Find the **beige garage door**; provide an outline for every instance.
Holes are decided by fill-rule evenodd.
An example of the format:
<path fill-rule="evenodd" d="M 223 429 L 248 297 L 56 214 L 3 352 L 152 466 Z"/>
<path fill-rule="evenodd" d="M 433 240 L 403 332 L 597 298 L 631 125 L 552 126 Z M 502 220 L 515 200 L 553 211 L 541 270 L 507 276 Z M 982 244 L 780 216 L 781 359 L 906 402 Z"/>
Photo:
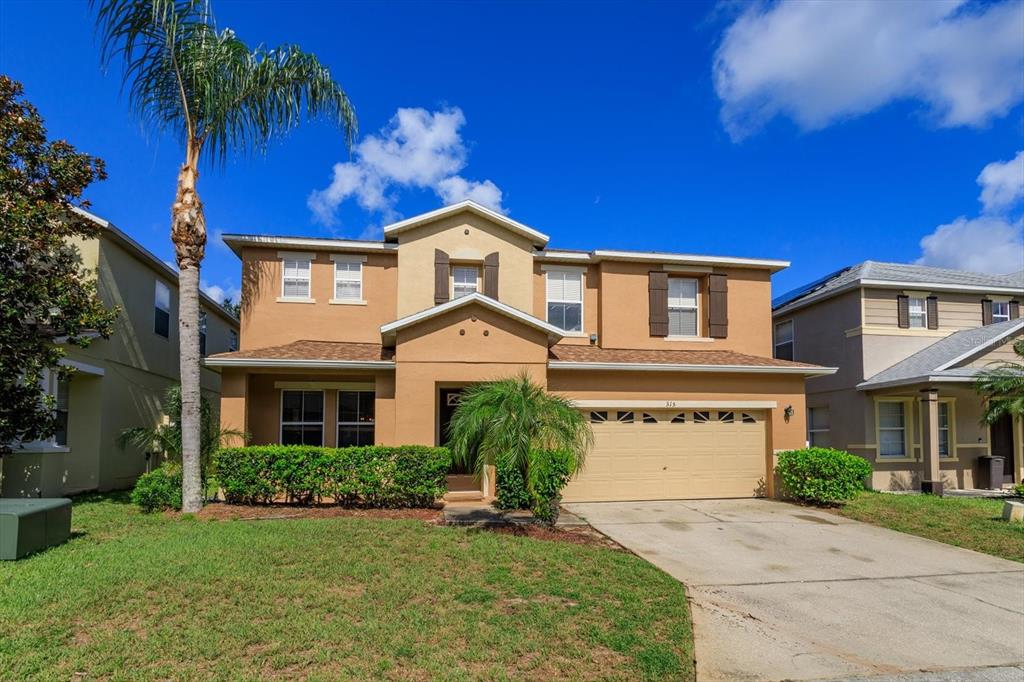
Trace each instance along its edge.
<path fill-rule="evenodd" d="M 588 455 L 584 470 L 568 484 L 563 494 L 564 501 L 616 501 L 758 496 L 763 493 L 766 469 L 765 413 L 757 410 L 653 410 L 603 409 L 584 412 L 590 419 L 595 439 L 594 447 Z"/>

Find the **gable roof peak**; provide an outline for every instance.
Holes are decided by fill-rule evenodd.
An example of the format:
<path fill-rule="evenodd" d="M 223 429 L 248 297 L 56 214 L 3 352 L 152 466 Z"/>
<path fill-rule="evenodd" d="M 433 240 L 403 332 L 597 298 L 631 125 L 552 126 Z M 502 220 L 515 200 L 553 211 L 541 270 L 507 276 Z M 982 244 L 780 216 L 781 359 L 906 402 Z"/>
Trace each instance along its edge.
<path fill-rule="evenodd" d="M 383 228 L 384 237 L 386 241 L 394 241 L 397 234 L 415 228 L 433 221 L 464 212 L 470 212 L 487 219 L 513 232 L 530 240 L 534 246 L 543 247 L 548 243 L 549 237 L 533 228 L 514 220 L 503 214 L 470 200 L 465 200 L 454 204 L 449 205 L 390 224 Z"/>

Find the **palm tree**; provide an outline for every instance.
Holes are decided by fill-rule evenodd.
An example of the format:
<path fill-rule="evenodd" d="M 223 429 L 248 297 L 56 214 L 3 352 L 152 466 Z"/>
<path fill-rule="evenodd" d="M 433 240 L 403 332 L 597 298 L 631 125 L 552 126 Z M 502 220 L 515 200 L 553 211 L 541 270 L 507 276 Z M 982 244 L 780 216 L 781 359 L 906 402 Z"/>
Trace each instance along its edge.
<path fill-rule="evenodd" d="M 199 271 L 206 244 L 205 212 L 196 189 L 201 159 L 225 164 L 230 155 L 256 151 L 264 153 L 270 142 L 298 125 L 304 119 L 327 118 L 342 127 L 349 148 L 356 131 L 356 118 L 348 97 L 315 56 L 289 44 L 273 50 L 260 46 L 250 50 L 230 29 L 217 30 L 208 0 L 91 0 L 98 9 L 96 23 L 101 42 L 104 65 L 119 57 L 123 64 L 123 79 L 133 109 L 157 132 L 174 132 L 184 144 L 184 160 L 178 174 L 176 196 L 171 208 L 171 236 L 179 269 L 179 340 L 182 404 L 183 511 L 196 512 L 202 505 L 199 457 L 200 435 Z"/>
<path fill-rule="evenodd" d="M 1013 350 L 1020 360 L 1015 362 L 1009 361 L 998 363 L 985 369 L 976 380 L 976 390 L 985 398 L 982 419 L 984 423 L 993 424 L 1006 414 L 1016 419 L 1024 419 L 1024 338 L 1014 343 Z"/>
<path fill-rule="evenodd" d="M 473 385 L 464 392 L 449 424 L 448 433 L 454 462 L 479 474 L 486 463 L 520 470 L 531 493 L 535 481 L 530 472 L 539 466 L 538 456 L 541 451 L 563 451 L 569 458 L 569 475 L 574 475 L 582 468 L 586 454 L 592 444 L 593 438 L 589 424 L 570 400 L 547 392 L 524 373 L 516 377 Z"/>

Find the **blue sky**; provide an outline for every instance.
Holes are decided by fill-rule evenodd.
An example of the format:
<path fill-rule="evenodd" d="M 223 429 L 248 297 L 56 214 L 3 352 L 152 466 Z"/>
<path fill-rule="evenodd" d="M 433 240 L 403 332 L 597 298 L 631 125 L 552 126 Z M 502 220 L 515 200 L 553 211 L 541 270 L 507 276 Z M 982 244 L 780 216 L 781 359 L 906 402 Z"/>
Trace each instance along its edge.
<path fill-rule="evenodd" d="M 240 2 L 213 0 L 219 26 L 231 28 L 249 44 L 293 42 L 320 56 L 349 94 L 360 118 L 360 145 L 350 156 L 338 131 L 321 122 L 305 126 L 272 147 L 266 157 L 237 159 L 225 168 L 205 168 L 199 183 L 213 242 L 220 231 L 361 237 L 393 219 L 438 207 L 444 201 L 471 195 L 552 236 L 552 247 L 644 249 L 789 259 L 794 265 L 775 277 L 776 294 L 864 258 L 1003 271 L 1024 268 L 1020 205 L 1024 181 L 1024 3 L 1005 2 L 692 4 Z M 102 73 L 87 2 L 1 0 L 0 5 L 0 71 L 21 80 L 52 134 L 106 160 L 110 178 L 88 190 L 93 211 L 116 223 L 161 257 L 170 260 L 169 213 L 181 151 L 175 138 L 148 135 L 128 110 L 116 69 Z M 202 278 L 207 286 L 237 292 L 240 264 L 226 248 L 211 242 Z"/>

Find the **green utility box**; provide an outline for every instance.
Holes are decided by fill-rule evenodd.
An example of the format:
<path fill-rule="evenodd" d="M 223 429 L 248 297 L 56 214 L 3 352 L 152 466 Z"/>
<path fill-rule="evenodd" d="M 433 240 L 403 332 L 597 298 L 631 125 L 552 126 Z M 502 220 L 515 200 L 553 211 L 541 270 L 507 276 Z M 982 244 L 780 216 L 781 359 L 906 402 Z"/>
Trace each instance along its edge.
<path fill-rule="evenodd" d="M 37 551 L 65 542 L 70 537 L 72 509 L 71 500 L 66 498 L 45 498 L 41 499 L 0 499 L 0 560 L 15 560 Z"/>

